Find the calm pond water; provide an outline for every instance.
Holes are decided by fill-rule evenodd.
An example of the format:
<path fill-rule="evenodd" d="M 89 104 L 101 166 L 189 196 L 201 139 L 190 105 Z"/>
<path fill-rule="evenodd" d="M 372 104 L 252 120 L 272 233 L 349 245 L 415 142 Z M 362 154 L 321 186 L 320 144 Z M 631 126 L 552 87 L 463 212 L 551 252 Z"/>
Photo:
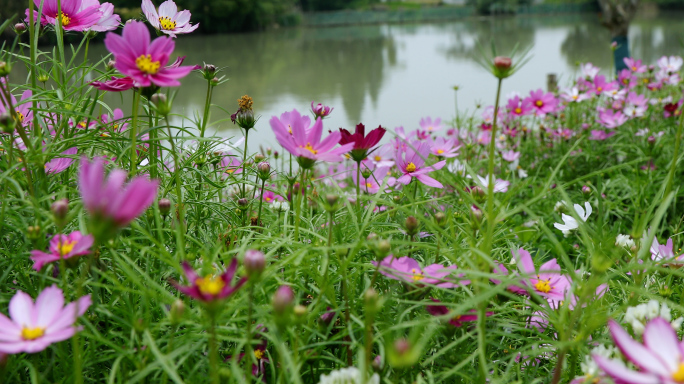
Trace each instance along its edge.
<path fill-rule="evenodd" d="M 213 102 L 231 112 L 237 109 L 237 98 L 247 93 L 254 98 L 255 112 L 262 117 L 250 139 L 250 145 L 276 146 L 268 121 L 273 116 L 294 108 L 307 112 L 312 99 L 335 107 L 334 113 L 324 124 L 325 129 L 350 128 L 360 122 L 372 127 L 378 126 L 415 128 L 422 117 L 429 116 L 451 119 L 455 116 L 455 84 L 460 87 L 457 96 L 460 110 L 473 110 L 477 103 L 493 104 L 496 81 L 476 63 L 477 41 L 488 43 L 493 37 L 501 53 L 506 53 L 516 44 L 530 49 L 531 59 L 518 73 L 504 82 L 503 95 L 513 91 L 525 93 L 532 89 L 546 88 L 546 74 L 551 72 L 559 74 L 559 84 L 565 84 L 577 71 L 577 63 L 589 61 L 607 70 L 611 67 L 610 36 L 592 13 L 562 16 L 486 18 L 435 24 L 355 26 L 320 29 L 291 29 L 249 34 L 206 36 L 182 36 L 177 39 L 176 54 L 187 55 L 187 63 L 210 63 L 227 69 L 223 72 L 231 81 L 215 89 Z M 662 55 L 681 54 L 681 38 L 684 34 L 682 15 L 670 13 L 636 19 L 630 31 L 631 55 L 653 64 Z M 196 73 L 184 79 L 173 110 L 191 117 L 203 107 L 207 84 Z M 239 131 L 228 121 L 214 127 L 226 136 L 240 136 Z M 106 54 L 104 46 L 91 47 L 91 58 L 99 58 Z M 211 120 L 227 119 L 230 115 L 214 107 Z M 115 106 L 122 105 L 119 96 L 107 98 Z"/>

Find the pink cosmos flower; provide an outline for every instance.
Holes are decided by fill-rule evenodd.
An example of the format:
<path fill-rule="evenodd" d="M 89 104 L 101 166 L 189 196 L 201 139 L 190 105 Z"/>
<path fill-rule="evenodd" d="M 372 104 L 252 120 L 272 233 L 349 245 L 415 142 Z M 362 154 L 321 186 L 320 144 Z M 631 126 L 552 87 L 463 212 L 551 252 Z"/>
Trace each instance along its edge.
<path fill-rule="evenodd" d="M 570 287 L 572 283 L 570 279 L 561 273 L 560 267 L 555 258 L 545 263 L 537 270 L 534 265 L 530 253 L 522 248 L 512 251 L 513 258 L 515 259 L 521 274 L 520 286 L 509 286 L 508 290 L 515 293 L 529 295 L 530 290 L 545 298 L 552 304 L 556 304 L 565 299 L 566 292 Z M 494 271 L 503 274 L 508 274 L 508 270 L 501 264 Z M 492 281 L 499 283 L 497 280 Z"/>
<path fill-rule="evenodd" d="M 611 137 L 617 133 L 615 131 L 609 132 L 607 132 L 603 130 L 592 130 L 591 133 L 591 137 L 590 135 L 589 140 L 602 141 L 607 139 Z"/>
<path fill-rule="evenodd" d="M 394 156 L 394 147 L 392 142 L 383 145 L 372 154 L 368 159 L 377 167 L 390 167 L 395 164 L 393 156 Z"/>
<path fill-rule="evenodd" d="M 432 285 L 443 288 L 452 288 L 471 283 L 467 280 L 457 280 L 449 278 L 453 271 L 457 270 L 457 266 L 454 265 L 447 267 L 440 264 L 433 264 L 421 269 L 419 263 L 415 260 L 409 257 L 404 257 L 396 258 L 390 254 L 379 263 L 380 267 L 380 273 L 391 279 L 401 281 L 412 284 L 425 285 Z M 373 266 L 378 266 L 377 261 L 372 261 Z M 460 273 L 459 278 L 465 276 Z"/>
<path fill-rule="evenodd" d="M 16 119 L 25 127 L 32 123 L 33 113 L 30 109 L 32 104 L 29 100 L 32 96 L 32 90 L 27 90 L 22 93 L 19 103 L 16 99 L 15 96 L 10 94 L 10 98 L 9 103 L 1 93 L 0 95 L 0 114 L 9 114 L 11 109 L 9 105 L 13 106 L 16 114 Z"/>
<path fill-rule="evenodd" d="M 599 110 L 598 123 L 607 128 L 612 129 L 617 128 L 623 124 L 628 120 L 628 117 L 624 115 L 621 111 L 614 111 L 610 109 L 603 109 Z"/>
<path fill-rule="evenodd" d="M 68 168 L 74 161 L 74 159 L 69 157 L 56 157 L 45 164 L 45 172 L 48 174 L 57 174 L 62 172 Z M 62 151 L 62 155 L 77 155 L 77 147 L 72 147 L 63 152 Z"/>
<path fill-rule="evenodd" d="M 114 5 L 108 2 L 100 4 L 98 0 L 82 0 L 81 11 L 94 6 L 97 6 L 101 14 L 101 16 L 98 21 L 88 28 L 90 31 L 101 32 L 111 31 L 117 29 L 121 22 L 120 16 L 113 13 L 114 9 Z"/>
<path fill-rule="evenodd" d="M 670 237 L 667 241 L 665 245 L 660 245 L 656 237 L 654 237 L 650 250 L 653 261 L 658 262 L 662 262 L 674 264 L 680 264 L 684 263 L 684 254 L 678 256 L 674 252 L 673 240 Z"/>
<path fill-rule="evenodd" d="M 604 93 L 608 93 L 619 88 L 617 84 L 613 81 L 609 82 L 606 81 L 605 76 L 599 74 L 594 80 L 592 87 L 593 92 L 598 96 L 602 95 Z"/>
<path fill-rule="evenodd" d="M 105 176 L 103 159 L 96 157 L 92 163 L 82 156 L 80 165 L 79 180 L 79 189 L 85 208 L 92 216 L 110 221 L 117 227 L 123 227 L 127 225 L 151 205 L 156 196 L 159 182 L 155 180 L 151 181 L 142 175 L 134 178 L 125 186 L 123 185 L 127 176 L 127 172 L 120 169 L 113 169 L 105 181 Z"/>
<path fill-rule="evenodd" d="M 177 34 L 186 34 L 192 32 L 198 28 L 199 24 L 193 25 L 190 24 L 191 13 L 187 10 L 179 12 L 174 0 L 168 0 L 161 4 L 158 13 L 151 0 L 142 0 L 142 10 L 147 20 L 155 29 L 172 37 L 175 38 Z"/>
<path fill-rule="evenodd" d="M 73 302 L 64 306 L 64 296 L 62 290 L 52 285 L 41 292 L 34 303 L 29 295 L 19 290 L 9 302 L 9 318 L 0 313 L 0 352 L 9 354 L 26 353 L 34 353 L 42 351 L 51 344 L 68 339 L 81 329 L 73 325 L 78 317 L 84 314 L 91 304 L 91 295 L 84 296 Z"/>
<path fill-rule="evenodd" d="M 88 84 L 98 89 L 103 91 L 116 92 L 122 92 L 130 89 L 135 86 L 134 81 L 131 77 L 126 77 L 122 78 L 112 77 L 111 80 L 106 81 L 102 82 L 98 81 L 94 81 Z"/>
<path fill-rule="evenodd" d="M 503 193 L 507 192 L 510 182 L 502 179 L 494 179 L 494 190 L 493 188 L 494 193 Z M 482 187 L 484 191 L 488 191 L 490 181 L 489 174 L 484 177 L 477 175 L 477 178 Z"/>
<path fill-rule="evenodd" d="M 680 342 L 679 338 L 669 322 L 661 317 L 657 317 L 646 324 L 643 335 L 643 344 L 633 339 L 618 323 L 611 319 L 608 325 L 613 339 L 616 345 L 625 357 L 637 367 L 639 371 L 630 370 L 621 360 L 609 359 L 598 354 L 592 354 L 593 359 L 602 370 L 617 382 L 623 384 L 674 384 L 684 382 L 684 343 Z"/>
<path fill-rule="evenodd" d="M 381 191 L 381 187 L 392 187 L 396 184 L 396 179 L 390 176 L 391 174 L 388 167 L 379 167 L 372 171 L 370 176 L 366 178 L 361 175 L 360 189 L 370 194 L 375 194 Z M 354 184 L 357 184 L 356 172 L 351 172 L 351 176 Z M 364 167 L 363 163 L 361 167 Z"/>
<path fill-rule="evenodd" d="M 435 304 L 431 304 L 426 306 L 427 312 L 434 316 L 441 317 L 448 315 L 452 316 L 448 321 L 449 324 L 455 327 L 461 327 L 464 323 L 469 322 L 475 322 L 478 318 L 477 311 L 473 309 L 467 312 L 469 314 L 460 314 L 452 313 L 445 305 L 440 305 L 441 301 L 434 298 L 430 298 Z M 488 317 L 494 314 L 494 312 L 486 312 L 486 316 Z"/>
<path fill-rule="evenodd" d="M 325 106 L 320 103 L 314 105 L 314 101 L 312 101 L 311 104 L 311 110 L 315 117 L 325 118 L 331 114 L 334 108 L 327 106 Z"/>
<path fill-rule="evenodd" d="M 407 148 L 399 147 L 395 153 L 396 163 L 403 175 L 397 179 L 397 183 L 407 185 L 415 178 L 425 185 L 437 188 L 443 188 L 443 185 L 438 181 L 428 176 L 427 173 L 440 169 L 446 165 L 446 161 L 440 161 L 431 166 L 425 166 L 425 161 L 430 153 L 430 144 L 422 141 L 414 141 Z"/>
<path fill-rule="evenodd" d="M 234 258 L 225 272 L 219 275 L 212 274 L 200 277 L 186 260 L 182 265 L 184 272 L 189 284 L 188 286 L 184 286 L 175 281 L 171 281 L 171 284 L 182 293 L 195 299 L 205 302 L 213 302 L 217 300 L 225 299 L 233 294 L 243 285 L 247 282 L 247 277 L 241 277 L 235 284 L 231 284 L 237 269 L 238 261 Z"/>
<path fill-rule="evenodd" d="M 107 127 L 110 131 L 115 132 L 122 132 L 128 129 L 128 122 L 124 118 L 124 114 L 121 109 L 117 108 L 113 112 L 112 116 L 105 114 L 101 115 L 101 122 L 103 126 Z"/>
<path fill-rule="evenodd" d="M 509 162 L 513 162 L 520 159 L 521 155 L 521 153 L 513 150 L 508 150 L 510 151 L 502 152 L 502 157 L 505 161 Z"/>
<path fill-rule="evenodd" d="M 340 131 L 331 132 L 325 139 L 321 141 L 323 126 L 322 119 L 318 118 L 308 133 L 304 125 L 305 119 L 293 119 L 292 125 L 286 126 L 281 119 L 273 116 L 270 121 L 270 125 L 279 143 L 289 152 L 295 156 L 302 167 L 306 169 L 312 168 L 316 161 L 340 162 L 344 160 L 343 154 L 347 153 L 354 147 L 354 143 L 349 143 L 333 149 L 340 141 L 341 135 Z"/>
<path fill-rule="evenodd" d="M 657 62 L 658 65 L 661 70 L 669 74 L 675 73 L 679 71 L 684 63 L 684 60 L 680 57 L 676 56 L 672 56 L 668 57 L 663 55 Z"/>
<path fill-rule="evenodd" d="M 84 236 L 80 231 L 76 231 L 67 235 L 59 234 L 55 236 L 50 240 L 49 253 L 36 250 L 31 251 L 31 258 L 34 262 L 33 269 L 37 271 L 41 270 L 44 265 L 51 262 L 58 261 L 62 258 L 66 260 L 78 256 L 86 255 L 90 253 L 90 249 L 94 242 L 94 237 L 91 235 Z"/>
<path fill-rule="evenodd" d="M 618 73 L 618 81 L 621 85 L 623 88 L 630 89 L 634 87 L 638 84 L 638 80 L 636 76 L 628 69 L 624 69 Z"/>
<path fill-rule="evenodd" d="M 426 132 L 431 133 L 438 131 L 442 129 L 441 120 L 441 118 L 437 118 L 433 120 L 431 117 L 425 117 L 420 120 L 419 124 L 422 130 Z"/>
<path fill-rule="evenodd" d="M 582 74 L 582 76 L 586 79 L 593 80 L 598 74 L 600 70 L 601 69 L 595 66 L 591 63 L 584 63 L 580 65 L 580 70 Z"/>
<path fill-rule="evenodd" d="M 168 37 L 159 37 L 151 42 L 149 31 L 143 22 L 131 21 L 125 25 L 121 36 L 110 32 L 105 38 L 104 42 L 106 47 L 114 56 L 116 69 L 125 75 L 131 77 L 135 86 L 147 87 L 153 84 L 161 87 L 180 86 L 179 79 L 184 77 L 196 68 L 192 66 L 166 67 L 170 56 L 174 49 L 175 45 L 174 41 Z"/>
<path fill-rule="evenodd" d="M 537 116 L 542 117 L 547 114 L 552 113 L 557 109 L 558 101 L 555 97 L 552 92 L 544 93 L 543 89 L 538 89 L 538 90 L 530 92 L 530 96 L 526 99 L 534 110 Z"/>
<path fill-rule="evenodd" d="M 625 64 L 632 72 L 637 73 L 642 73 L 646 72 L 647 68 L 647 66 L 642 64 L 642 60 L 636 60 L 632 58 L 624 58 L 623 60 Z"/>
<path fill-rule="evenodd" d="M 534 111 L 534 107 L 532 106 L 532 102 L 530 98 L 522 99 L 517 95 L 510 99 L 509 98 L 506 108 L 508 111 L 510 116 L 515 116 L 519 117 L 527 115 Z"/>
<path fill-rule="evenodd" d="M 442 158 L 451 158 L 456 157 L 461 146 L 458 144 L 458 140 L 454 138 L 450 139 L 446 139 L 443 137 L 438 137 L 432 141 L 430 148 L 431 153 L 436 156 Z"/>
<path fill-rule="evenodd" d="M 282 196 L 278 195 L 274 192 L 270 190 L 264 190 L 263 194 L 261 197 L 263 201 L 270 204 L 276 201 L 282 201 L 284 200 Z"/>
<path fill-rule="evenodd" d="M 102 15 L 99 2 L 95 3 L 85 0 L 86 4 L 91 5 L 87 7 L 83 7 L 84 0 L 61 0 L 61 6 L 62 14 L 61 23 L 65 31 L 84 31 L 89 29 L 101 19 Z M 42 16 L 40 20 L 42 26 L 51 25 L 57 26 L 57 18 L 59 15 L 58 0 L 34 0 L 35 8 L 34 13 L 36 21 L 39 15 L 37 11 L 42 4 Z M 25 22 L 30 22 L 29 17 L 29 9 L 27 9 Z"/>
<path fill-rule="evenodd" d="M 644 115 L 647 109 L 649 100 L 645 95 L 638 94 L 634 92 L 630 92 L 626 99 L 626 105 L 623 111 L 625 115 L 632 118 L 645 116 Z"/>

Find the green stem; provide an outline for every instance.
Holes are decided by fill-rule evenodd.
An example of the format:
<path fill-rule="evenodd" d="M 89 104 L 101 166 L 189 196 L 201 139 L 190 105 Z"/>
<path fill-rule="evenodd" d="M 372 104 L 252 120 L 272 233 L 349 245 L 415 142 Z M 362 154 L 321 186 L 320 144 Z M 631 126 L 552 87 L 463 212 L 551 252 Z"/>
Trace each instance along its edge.
<path fill-rule="evenodd" d="M 245 131 L 245 137 L 244 148 L 242 166 L 242 197 L 246 199 L 246 177 L 247 171 L 246 166 L 246 162 L 248 147 L 248 134 L 249 130 L 247 128 Z"/>
<path fill-rule="evenodd" d="M 249 286 L 248 295 L 248 309 L 246 329 L 246 354 L 244 359 L 245 365 L 245 374 L 247 382 L 249 384 L 251 383 L 251 378 L 252 374 L 251 370 L 252 356 L 254 356 L 252 347 L 251 342 L 252 334 L 251 327 L 253 311 L 253 299 L 254 285 L 252 281 L 248 282 Z"/>
<path fill-rule="evenodd" d="M 209 118 L 210 107 L 212 95 L 212 90 L 213 88 L 211 80 L 207 80 L 207 91 L 205 103 L 204 114 L 201 127 L 200 133 L 200 137 L 204 138 L 206 126 Z"/>
<path fill-rule="evenodd" d="M 332 244 L 333 234 L 333 228 L 334 212 L 332 211 L 330 211 L 329 227 L 328 236 L 328 248 L 330 248 Z"/>
<path fill-rule="evenodd" d="M 662 199 L 664 199 L 668 196 L 671 191 L 673 183 L 676 168 L 679 158 L 680 152 L 679 154 L 682 136 L 682 131 L 684 124 L 684 113 L 680 114 L 679 124 L 677 128 L 676 138 L 674 152 L 668 178 L 666 189 Z"/>
<path fill-rule="evenodd" d="M 136 174 L 137 160 L 137 142 L 138 120 L 138 111 L 140 98 L 142 90 L 134 91 L 133 110 L 133 114 L 132 121 L 130 129 L 131 151 L 130 155 L 131 161 L 131 167 L 130 173 L 131 177 Z"/>
<path fill-rule="evenodd" d="M 210 372 L 211 380 L 212 384 L 220 384 L 219 370 L 218 353 L 218 345 L 216 335 L 215 318 L 214 314 L 209 311 L 210 322 L 209 333 L 210 338 L 209 341 L 209 350 L 210 368 Z"/>
<path fill-rule="evenodd" d="M 172 155 L 174 159 L 174 174 L 176 194 L 176 198 L 178 206 L 178 219 L 177 248 L 181 255 L 181 258 L 184 258 L 185 246 L 185 229 L 184 231 L 185 220 L 182 191 L 180 177 L 180 165 L 178 155 L 167 115 L 165 117 L 165 121 L 167 129 L 168 139 L 171 146 Z"/>
<path fill-rule="evenodd" d="M 347 366 L 352 366 L 352 355 L 351 338 L 349 334 L 352 328 L 351 325 L 351 306 L 350 306 L 348 289 L 347 280 L 347 269 L 343 262 L 342 258 L 339 259 L 340 265 L 342 272 L 342 292 L 345 305 L 345 326 L 347 330 L 347 335 L 345 336 L 346 346 L 346 354 Z"/>
<path fill-rule="evenodd" d="M 264 197 L 263 199 L 264 188 L 266 179 L 262 180 L 262 183 L 260 195 L 260 199 L 258 212 L 257 219 L 258 220 L 257 224 L 261 223 L 262 222 L 261 217 L 262 208 Z"/>
<path fill-rule="evenodd" d="M 295 202 L 296 208 L 295 229 L 294 238 L 295 241 L 299 241 L 299 230 L 301 218 L 301 210 L 302 200 L 303 200 L 300 193 L 293 189 L 293 195 L 296 194 L 296 199 L 292 200 Z M 300 173 L 300 189 L 304 187 L 304 183 L 306 170 L 301 168 Z"/>

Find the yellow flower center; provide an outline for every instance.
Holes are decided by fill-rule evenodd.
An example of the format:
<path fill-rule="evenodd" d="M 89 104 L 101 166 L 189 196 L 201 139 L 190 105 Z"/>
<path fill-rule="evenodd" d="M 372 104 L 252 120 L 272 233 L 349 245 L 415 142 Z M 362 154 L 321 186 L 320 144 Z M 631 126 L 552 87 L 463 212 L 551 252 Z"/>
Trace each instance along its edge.
<path fill-rule="evenodd" d="M 406 167 L 406 171 L 409 172 L 413 172 L 415 171 L 417 167 L 416 166 L 413 162 L 410 162 Z"/>
<path fill-rule="evenodd" d="M 293 133 L 292 130 L 292 126 L 288 124 L 288 131 L 291 135 Z"/>
<path fill-rule="evenodd" d="M 597 92 L 601 92 L 602 91 L 602 87 L 598 86 L 600 87 L 597 87 Z"/>
<path fill-rule="evenodd" d="M 60 256 L 65 256 L 71 252 L 76 244 L 76 242 L 74 241 L 67 241 L 65 242 L 60 242 L 57 247 Z"/>
<path fill-rule="evenodd" d="M 644 78 L 643 81 L 643 83 L 648 84 L 650 81 L 650 79 L 646 78 Z"/>
<path fill-rule="evenodd" d="M 636 71 L 637 69 L 636 65 L 635 67 L 634 65 L 632 68 L 633 71 Z"/>
<path fill-rule="evenodd" d="M 269 202 L 273 199 L 270 197 L 265 197 L 265 199 L 268 203 Z"/>
<path fill-rule="evenodd" d="M 411 271 L 412 275 L 412 279 L 415 281 L 419 281 L 425 278 L 422 272 L 416 272 L 416 269 L 412 269 Z"/>
<path fill-rule="evenodd" d="M 139 70 L 147 74 L 156 74 L 159 70 L 161 65 L 159 61 L 152 61 L 151 54 L 146 54 L 148 55 L 143 55 L 139 56 L 136 60 L 136 65 Z"/>
<path fill-rule="evenodd" d="M 440 155 L 444 153 L 445 151 L 442 149 L 438 149 L 437 152 L 438 155 Z"/>
<path fill-rule="evenodd" d="M 171 20 L 172 19 L 166 16 L 164 16 L 159 18 L 160 25 L 162 30 L 174 30 L 176 27 L 176 22 Z"/>
<path fill-rule="evenodd" d="M 518 108 L 515 108 L 515 112 L 516 114 L 520 114 L 522 113 L 522 109 L 520 107 L 516 107 Z"/>
<path fill-rule="evenodd" d="M 33 328 L 23 327 L 22 330 L 21 335 L 24 340 L 34 340 L 39 338 L 43 336 L 45 332 L 45 329 L 40 327 Z"/>
<path fill-rule="evenodd" d="M 220 276 L 209 275 L 202 278 L 198 278 L 196 281 L 196 284 L 199 289 L 201 293 L 209 295 L 217 295 L 222 291 L 225 286 L 225 282 L 223 280 Z"/>
<path fill-rule="evenodd" d="M 549 280 L 538 280 L 536 284 L 534 286 L 537 291 L 544 293 L 548 293 L 550 292 L 552 288 Z"/>
<path fill-rule="evenodd" d="M 367 182 L 366 185 L 367 188 L 372 188 L 372 184 L 369 182 Z"/>
<path fill-rule="evenodd" d="M 62 26 L 67 26 L 71 23 L 71 19 L 66 13 L 62 13 L 61 16 L 61 22 Z"/>
<path fill-rule="evenodd" d="M 261 360 L 263 358 L 264 354 L 265 353 L 261 350 L 256 350 L 255 349 L 254 354 L 257 360 Z"/>
<path fill-rule="evenodd" d="M 462 316 L 460 315 L 454 315 L 456 316 L 452 317 L 452 320 L 457 321 L 459 321 Z"/>
<path fill-rule="evenodd" d="M 23 121 L 25 117 L 21 112 L 17 111 L 16 110 L 16 115 L 17 119 L 20 123 L 23 122 Z"/>
<path fill-rule="evenodd" d="M 679 366 L 677 370 L 677 371 L 672 374 L 672 379 L 677 382 L 684 382 L 684 362 L 680 362 Z"/>
<path fill-rule="evenodd" d="M 542 107 L 543 105 L 543 101 L 539 100 L 538 99 L 535 103 L 537 107 Z"/>
<path fill-rule="evenodd" d="M 86 122 L 83 121 L 77 124 L 81 127 L 84 128 L 86 127 Z"/>
<path fill-rule="evenodd" d="M 577 100 L 578 99 L 578 95 L 573 95 L 572 98 L 573 100 Z"/>
<path fill-rule="evenodd" d="M 314 155 L 318 153 L 318 150 L 316 150 L 312 147 L 310 143 L 306 143 L 308 144 L 303 148 L 309 151 Z"/>
<path fill-rule="evenodd" d="M 377 154 L 374 158 L 376 162 L 378 162 L 382 160 L 382 157 L 378 155 Z"/>

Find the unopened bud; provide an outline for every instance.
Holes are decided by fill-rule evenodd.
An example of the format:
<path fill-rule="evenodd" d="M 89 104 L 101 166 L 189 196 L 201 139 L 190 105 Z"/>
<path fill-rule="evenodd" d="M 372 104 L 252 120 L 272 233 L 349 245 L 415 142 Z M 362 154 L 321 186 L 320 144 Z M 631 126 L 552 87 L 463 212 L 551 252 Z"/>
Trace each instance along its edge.
<path fill-rule="evenodd" d="M 237 112 L 236 117 L 236 122 L 238 126 L 246 130 L 248 130 L 254 127 L 256 123 L 256 121 L 253 110 L 241 110 Z"/>
<path fill-rule="evenodd" d="M 591 194 L 591 188 L 586 185 L 584 185 L 581 190 L 584 195 L 588 195 Z"/>
<path fill-rule="evenodd" d="M 167 116 L 170 112 L 170 107 L 166 95 L 161 93 L 156 93 L 151 96 L 150 100 L 155 107 L 158 114 L 162 116 Z"/>
<path fill-rule="evenodd" d="M 319 323 L 323 325 L 327 326 L 331 323 L 334 318 L 335 314 L 335 312 L 330 310 L 330 306 L 329 308 L 328 306 L 326 312 L 322 314 L 319 318 Z"/>
<path fill-rule="evenodd" d="M 171 208 L 171 202 L 168 198 L 163 198 L 159 200 L 158 205 L 159 210 L 161 215 L 166 217 L 169 213 Z"/>
<path fill-rule="evenodd" d="M 259 153 L 257 153 L 254 157 L 254 161 L 257 165 L 258 164 L 265 160 L 265 156 L 263 154 Z"/>
<path fill-rule="evenodd" d="M 484 190 L 480 187 L 476 186 L 471 188 L 470 187 L 470 191 L 471 195 L 476 202 L 481 203 L 486 199 L 486 194 Z"/>
<path fill-rule="evenodd" d="M 278 288 L 273 297 L 272 303 L 275 313 L 280 315 L 284 314 L 287 309 L 293 304 L 295 299 L 293 290 L 289 286 L 283 285 Z"/>
<path fill-rule="evenodd" d="M 296 305 L 293 309 L 293 311 L 294 315 L 298 317 L 302 317 L 306 315 L 307 312 L 307 308 L 305 306 L 301 305 Z"/>
<path fill-rule="evenodd" d="M 182 318 L 185 310 L 185 306 L 183 301 L 179 299 L 177 299 L 171 306 L 169 313 L 171 323 L 175 323 L 177 324 Z"/>
<path fill-rule="evenodd" d="M 380 355 L 379 355 L 375 357 L 372 362 L 371 365 L 374 371 L 378 372 L 381 371 L 382 367 L 382 359 Z"/>
<path fill-rule="evenodd" d="M 243 263 L 248 275 L 253 276 L 258 276 L 264 271 L 266 263 L 265 256 L 263 252 L 256 250 L 247 250 L 244 257 Z"/>
<path fill-rule="evenodd" d="M 373 174 L 371 170 L 367 168 L 365 168 L 361 170 L 361 174 L 364 179 L 369 179 L 372 175 Z"/>
<path fill-rule="evenodd" d="M 116 61 L 114 60 L 109 60 L 106 65 L 106 69 L 109 71 L 114 70 L 116 65 Z"/>
<path fill-rule="evenodd" d="M 509 77 L 511 74 L 512 61 L 511 58 L 498 56 L 495 57 L 493 62 L 494 66 L 494 74 L 497 78 L 502 79 Z"/>
<path fill-rule="evenodd" d="M 403 355 L 408 352 L 411 348 L 411 344 L 408 340 L 401 338 L 403 339 L 396 340 L 394 344 L 394 348 L 398 355 Z"/>
<path fill-rule="evenodd" d="M 434 216 L 436 223 L 441 227 L 443 227 L 446 223 L 446 215 L 442 212 L 436 212 Z"/>
<path fill-rule="evenodd" d="M 364 298 L 367 308 L 372 309 L 376 307 L 379 300 L 379 296 L 376 290 L 371 287 L 369 288 L 368 288 L 364 294 Z"/>
<path fill-rule="evenodd" d="M 37 225 L 35 226 L 28 226 L 27 228 L 27 232 L 29 239 L 34 240 L 36 240 L 40 238 L 41 231 L 41 227 Z"/>
<path fill-rule="evenodd" d="M 267 147 L 266 149 L 266 153 L 269 157 L 272 153 L 272 149 L 271 147 Z"/>
<path fill-rule="evenodd" d="M 248 209 L 249 203 L 248 199 L 244 198 L 240 198 L 237 202 L 239 209 L 243 210 L 243 211 Z"/>
<path fill-rule="evenodd" d="M 0 77 L 4 77 L 9 75 L 11 71 L 11 65 L 4 61 L 0 61 Z"/>
<path fill-rule="evenodd" d="M 49 75 L 45 74 L 39 74 L 37 78 L 38 81 L 44 83 L 46 83 L 49 79 Z"/>
<path fill-rule="evenodd" d="M 205 79 L 209 80 L 213 79 L 215 74 L 217 70 L 217 66 L 210 64 L 204 64 L 203 70 L 203 74 Z"/>
<path fill-rule="evenodd" d="M 654 145 L 656 143 L 656 139 L 655 137 L 651 135 L 647 139 L 648 144 L 650 145 Z"/>
<path fill-rule="evenodd" d="M 405 228 L 406 232 L 409 236 L 413 236 L 417 234 L 418 232 L 418 222 L 415 216 L 408 216 L 405 222 Z"/>
<path fill-rule="evenodd" d="M 213 77 L 211 80 L 211 85 L 214 86 L 218 85 L 218 84 L 220 81 L 221 80 L 217 77 Z"/>
<path fill-rule="evenodd" d="M 473 205 L 472 207 L 471 205 L 471 216 L 473 220 L 473 226 L 478 227 L 482 220 L 483 216 L 483 212 L 477 206 Z"/>
<path fill-rule="evenodd" d="M 387 255 L 388 255 L 391 250 L 391 245 L 390 241 L 386 240 L 380 240 L 378 243 L 377 249 L 380 254 L 379 257 L 383 258 Z"/>
<path fill-rule="evenodd" d="M 326 195 L 326 202 L 328 205 L 332 207 L 335 206 L 338 201 L 339 197 L 339 196 L 333 194 L 330 194 Z"/>
<path fill-rule="evenodd" d="M 55 219 L 59 223 L 63 223 L 59 225 L 62 225 L 67 216 L 69 207 L 68 206 L 68 200 L 66 198 L 55 201 L 51 206 L 51 211 Z"/>
<path fill-rule="evenodd" d="M 14 29 L 17 35 L 19 35 L 23 34 L 26 30 L 27 29 L 25 24 L 23 23 L 18 23 L 14 25 Z"/>
<path fill-rule="evenodd" d="M 269 162 L 262 162 L 258 164 L 257 168 L 259 177 L 264 181 L 270 179 L 271 167 Z"/>

